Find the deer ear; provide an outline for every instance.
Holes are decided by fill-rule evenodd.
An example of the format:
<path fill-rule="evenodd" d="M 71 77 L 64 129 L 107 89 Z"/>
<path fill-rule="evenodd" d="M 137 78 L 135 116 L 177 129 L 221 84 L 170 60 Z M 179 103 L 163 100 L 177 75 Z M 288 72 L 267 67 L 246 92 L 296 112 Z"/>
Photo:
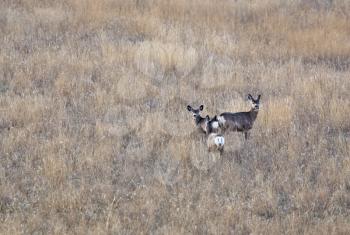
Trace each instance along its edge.
<path fill-rule="evenodd" d="M 261 97 L 261 96 L 259 93 L 258 98 L 259 101 Z"/>
<path fill-rule="evenodd" d="M 189 104 L 187 107 L 188 112 L 189 111 L 193 110 L 192 109 L 192 108 Z"/>
<path fill-rule="evenodd" d="M 248 94 L 248 100 L 253 100 L 253 98 L 251 94 Z"/>
<path fill-rule="evenodd" d="M 202 106 L 201 104 L 199 108 L 200 110 L 201 112 L 204 108 L 203 104 Z"/>

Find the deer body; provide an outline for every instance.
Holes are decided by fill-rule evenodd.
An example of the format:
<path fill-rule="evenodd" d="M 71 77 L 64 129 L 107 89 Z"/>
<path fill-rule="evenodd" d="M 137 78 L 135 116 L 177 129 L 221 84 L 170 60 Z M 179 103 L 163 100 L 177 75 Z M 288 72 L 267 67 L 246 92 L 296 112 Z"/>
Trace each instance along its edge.
<path fill-rule="evenodd" d="M 218 122 L 214 116 L 214 118 L 210 120 L 209 116 L 206 116 L 206 122 L 205 120 L 206 128 L 206 132 L 208 136 L 207 139 L 207 144 L 208 150 L 209 152 L 214 151 L 219 151 L 221 155 L 222 154 L 224 149 L 225 140 L 223 135 L 219 133 L 220 131 Z"/>
<path fill-rule="evenodd" d="M 211 133 L 208 135 L 207 142 L 208 151 L 218 151 L 222 152 L 224 149 L 225 140 L 223 135 L 215 133 Z"/>
<path fill-rule="evenodd" d="M 218 122 L 220 127 L 224 132 L 227 131 L 233 131 L 244 132 L 245 138 L 246 140 L 248 137 L 248 132 L 253 126 L 258 114 L 259 108 L 260 99 L 261 95 L 259 95 L 257 99 L 254 99 L 249 93 L 248 98 L 252 103 L 252 107 L 250 111 L 248 112 L 239 112 L 235 113 L 225 112 L 221 114 L 216 118 Z"/>
<path fill-rule="evenodd" d="M 252 109 L 248 112 L 244 112 L 232 113 L 227 112 L 220 114 L 218 118 L 217 118 L 223 129 L 224 130 L 228 129 L 234 131 L 241 131 L 250 130 L 253 126 L 253 124 L 256 119 L 258 112 Z"/>

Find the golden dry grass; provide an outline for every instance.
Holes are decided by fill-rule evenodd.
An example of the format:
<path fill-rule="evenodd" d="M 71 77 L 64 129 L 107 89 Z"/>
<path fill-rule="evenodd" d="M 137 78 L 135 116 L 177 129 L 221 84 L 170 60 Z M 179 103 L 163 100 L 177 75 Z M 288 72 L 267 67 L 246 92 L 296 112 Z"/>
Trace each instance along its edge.
<path fill-rule="evenodd" d="M 350 234 L 350 222 L 350 97 L 350 5 L 347 1 L 309 0 L 236 0 L 182 0 L 176 1 L 144 0 L 76 0 L 72 1 L 31 0 L 29 1 L 0 1 L 0 234 L 275 234 Z M 204 114 L 214 115 L 224 111 L 240 111 L 250 109 L 245 97 L 249 93 L 262 95 L 262 106 L 248 142 L 239 132 L 226 135 L 226 151 L 222 157 L 207 152 L 205 138 L 196 132 L 186 105 L 205 105 Z"/>

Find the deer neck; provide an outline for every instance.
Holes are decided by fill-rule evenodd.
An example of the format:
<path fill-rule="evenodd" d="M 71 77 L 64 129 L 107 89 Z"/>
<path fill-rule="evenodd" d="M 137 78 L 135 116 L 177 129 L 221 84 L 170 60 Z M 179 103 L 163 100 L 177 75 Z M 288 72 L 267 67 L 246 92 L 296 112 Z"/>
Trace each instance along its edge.
<path fill-rule="evenodd" d="M 249 113 L 250 115 L 251 120 L 254 121 L 255 121 L 256 117 L 257 119 L 258 112 L 259 110 L 252 108 Z"/>
<path fill-rule="evenodd" d="M 195 121 L 195 122 L 197 126 L 200 125 L 201 122 L 203 122 L 204 118 L 200 116 L 196 116 Z"/>

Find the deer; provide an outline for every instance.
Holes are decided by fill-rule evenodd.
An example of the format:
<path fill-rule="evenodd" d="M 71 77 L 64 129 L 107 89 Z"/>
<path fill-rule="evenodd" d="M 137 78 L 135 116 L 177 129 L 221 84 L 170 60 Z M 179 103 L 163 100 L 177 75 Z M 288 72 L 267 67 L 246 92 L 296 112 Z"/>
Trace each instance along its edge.
<path fill-rule="evenodd" d="M 221 156 L 223 154 L 225 141 L 224 137 L 220 132 L 219 134 L 220 130 L 218 127 L 218 121 L 215 119 L 211 119 L 210 121 L 210 117 L 207 115 L 205 119 L 206 130 L 207 138 L 207 144 L 208 150 L 209 152 L 214 151 L 219 151 L 220 153 Z"/>
<path fill-rule="evenodd" d="M 252 128 L 255 121 L 257 117 L 259 109 L 261 95 L 258 95 L 257 99 L 254 99 L 252 95 L 248 93 L 248 98 L 251 102 L 252 107 L 251 107 L 250 111 L 246 112 L 239 112 L 235 113 L 227 112 L 222 113 L 218 116 L 216 116 L 211 120 L 214 122 L 218 122 L 219 126 L 222 130 L 224 132 L 228 131 L 232 131 L 243 132 L 246 140 L 248 139 L 249 135 L 248 131 Z"/>
<path fill-rule="evenodd" d="M 200 112 L 203 111 L 204 107 L 203 105 L 200 105 L 198 109 L 194 109 L 189 104 L 186 109 L 191 112 L 193 116 L 195 123 L 196 127 L 203 133 L 207 135 L 207 143 L 208 151 L 210 152 L 215 150 L 220 151 L 221 155 L 224 149 L 224 143 L 225 141 L 223 136 L 219 133 L 217 133 L 221 130 L 219 127 L 219 123 L 217 119 L 213 120 L 215 119 L 210 120 L 210 118 L 208 114 L 204 119 L 200 114 Z"/>
<path fill-rule="evenodd" d="M 206 118 L 203 118 L 200 114 L 201 111 L 203 111 L 204 107 L 203 105 L 200 105 L 198 109 L 195 109 L 188 105 L 187 108 L 188 111 L 192 113 L 195 123 L 196 127 L 201 131 L 199 132 L 206 133 Z"/>

